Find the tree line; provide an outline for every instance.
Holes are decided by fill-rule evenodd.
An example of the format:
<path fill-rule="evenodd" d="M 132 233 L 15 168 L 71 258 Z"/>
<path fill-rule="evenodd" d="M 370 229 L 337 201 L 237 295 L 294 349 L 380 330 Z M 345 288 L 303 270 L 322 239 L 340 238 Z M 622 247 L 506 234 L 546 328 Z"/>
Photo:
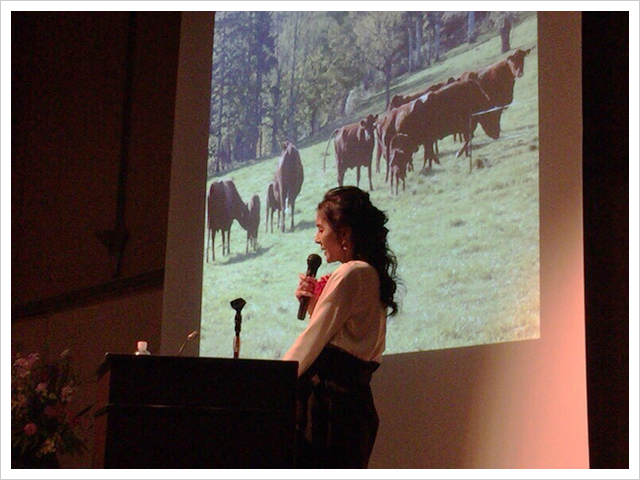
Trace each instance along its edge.
<path fill-rule="evenodd" d="M 209 146 L 209 173 L 213 174 L 233 162 L 241 162 L 278 154 L 285 139 L 295 143 L 318 132 L 321 128 L 343 117 L 349 102 L 357 91 L 384 91 L 388 106 L 393 79 L 403 74 L 423 69 L 439 61 L 445 52 L 465 42 L 475 42 L 479 33 L 488 29 L 498 30 L 506 20 L 511 24 L 519 18 L 514 12 L 246 12 L 217 12 L 215 19 Z"/>

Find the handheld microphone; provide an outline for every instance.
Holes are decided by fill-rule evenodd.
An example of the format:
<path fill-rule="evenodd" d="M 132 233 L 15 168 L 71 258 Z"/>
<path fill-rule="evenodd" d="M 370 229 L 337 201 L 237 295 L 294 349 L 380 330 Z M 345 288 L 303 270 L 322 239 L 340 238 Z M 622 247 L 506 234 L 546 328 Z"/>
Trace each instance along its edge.
<path fill-rule="evenodd" d="M 318 269 L 323 261 L 320 256 L 316 254 L 310 254 L 307 259 L 307 271 L 305 275 L 315 277 Z M 309 297 L 302 297 L 300 300 L 299 310 L 298 311 L 297 318 L 300 320 L 304 320 L 306 315 L 309 299 Z"/>

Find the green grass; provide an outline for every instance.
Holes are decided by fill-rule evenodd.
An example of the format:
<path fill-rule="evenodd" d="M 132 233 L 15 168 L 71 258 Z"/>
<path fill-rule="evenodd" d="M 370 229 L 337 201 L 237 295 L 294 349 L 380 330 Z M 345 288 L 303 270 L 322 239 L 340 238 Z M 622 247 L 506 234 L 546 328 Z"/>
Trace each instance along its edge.
<path fill-rule="evenodd" d="M 421 172 L 421 151 L 414 156 L 416 171 L 407 174 L 406 190 L 393 197 L 382 173 L 373 175 L 372 201 L 389 215 L 390 243 L 399 260 L 399 274 L 405 282 L 401 313 L 389 320 L 386 353 L 439 349 L 533 338 L 539 337 L 539 269 L 537 52 L 535 48 L 525 61 L 525 75 L 516 81 L 513 104 L 503 113 L 501 138 L 492 141 L 478 126 L 474 140 L 473 159 L 482 159 L 488 168 L 469 170 L 469 159 L 454 159 L 459 145 L 450 136 L 439 143 L 441 164 L 428 173 Z M 248 301 L 243 313 L 241 357 L 250 358 L 280 358 L 307 324 L 296 319 L 297 303 L 294 294 L 299 274 L 305 270 L 307 254 L 320 251 L 313 241 L 315 230 L 315 208 L 325 192 L 338 184 L 331 147 L 326 172 L 321 167 L 329 131 L 323 139 L 300 150 L 306 177 L 295 207 L 295 232 L 289 231 L 291 213 L 287 212 L 287 232 L 265 233 L 264 204 L 267 185 L 273 179 L 278 159 L 272 158 L 239 168 L 223 177 L 233 179 L 245 202 L 254 194 L 261 195 L 262 209 L 257 252 L 245 253 L 246 233 L 236 221 L 232 226 L 231 255 L 222 256 L 220 233 L 216 237 L 216 261 L 204 263 L 201 329 L 201 356 L 231 357 L 234 332 L 234 312 L 228 302 L 239 296 Z M 499 54 L 498 36 L 469 50 L 449 53 L 445 62 L 410 76 L 395 84 L 393 93 L 412 92 L 441 79 L 481 67 L 505 56 Z M 536 44 L 537 23 L 534 16 L 512 31 L 512 48 L 528 48 Z M 383 111 L 383 92 L 364 101 L 362 114 Z M 347 170 L 344 184 L 356 184 L 356 170 Z M 322 264 L 317 276 L 331 272 L 337 265 Z M 360 187 L 368 190 L 366 171 L 362 169 Z"/>

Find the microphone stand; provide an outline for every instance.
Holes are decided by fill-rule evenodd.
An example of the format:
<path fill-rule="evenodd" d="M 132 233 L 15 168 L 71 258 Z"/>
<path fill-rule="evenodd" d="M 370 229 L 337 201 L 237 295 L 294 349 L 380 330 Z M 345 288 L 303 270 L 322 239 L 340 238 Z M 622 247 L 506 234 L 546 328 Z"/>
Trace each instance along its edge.
<path fill-rule="evenodd" d="M 233 345 L 233 359 L 239 359 L 240 343 L 241 319 L 242 320 L 240 312 L 237 312 L 235 316 L 235 335 Z"/>
<path fill-rule="evenodd" d="M 246 305 L 246 301 L 242 298 L 238 298 L 230 302 L 231 306 L 236 310 L 235 321 L 235 335 L 233 343 L 233 356 L 234 360 L 239 358 L 240 345 L 240 339 L 241 325 L 242 319 L 241 312 L 242 308 Z"/>

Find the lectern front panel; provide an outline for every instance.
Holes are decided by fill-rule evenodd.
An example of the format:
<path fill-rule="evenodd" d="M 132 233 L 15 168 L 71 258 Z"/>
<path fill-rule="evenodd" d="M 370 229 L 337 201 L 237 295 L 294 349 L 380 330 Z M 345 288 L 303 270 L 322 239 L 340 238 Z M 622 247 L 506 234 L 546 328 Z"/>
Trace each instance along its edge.
<path fill-rule="evenodd" d="M 94 468 L 290 468 L 294 467 L 295 439 L 295 397 L 297 362 L 157 356 L 140 356 L 108 354 L 99 372 L 98 397 L 99 409 L 96 418 L 96 444 L 94 450 Z"/>

